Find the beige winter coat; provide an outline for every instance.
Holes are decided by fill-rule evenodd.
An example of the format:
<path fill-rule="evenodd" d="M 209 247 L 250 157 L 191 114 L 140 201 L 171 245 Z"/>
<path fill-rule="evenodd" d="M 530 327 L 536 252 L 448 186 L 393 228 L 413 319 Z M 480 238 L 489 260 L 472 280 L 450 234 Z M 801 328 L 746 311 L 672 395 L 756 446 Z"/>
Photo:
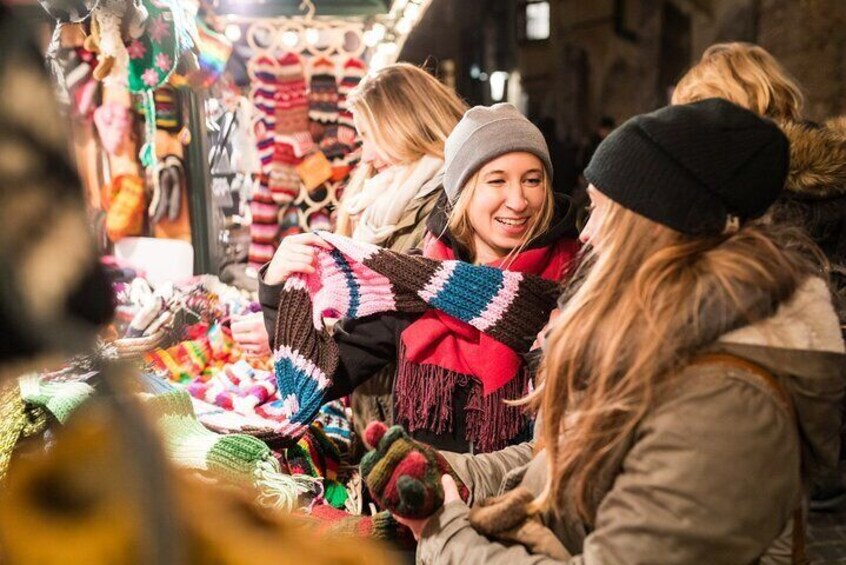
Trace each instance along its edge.
<path fill-rule="evenodd" d="M 769 320 L 725 335 L 714 349 L 748 359 L 772 374 L 781 386 L 769 385 L 763 376 L 731 364 L 709 363 L 689 366 L 662 393 L 661 399 L 602 473 L 595 525 L 589 529 L 570 508 L 560 508 L 559 518 L 552 513 L 540 517 L 570 555 L 568 563 L 602 564 L 791 563 L 794 534 L 793 514 L 801 505 L 800 450 L 810 466 L 830 464 L 837 456 L 838 405 L 846 377 L 846 356 L 827 288 L 820 280 L 810 280 Z M 451 503 L 428 522 L 418 547 L 419 563 L 499 564 L 552 563 L 548 556 L 531 554 L 524 545 L 494 541 L 478 533 L 468 522 L 469 507 L 462 503 Z M 529 443 L 491 454 L 474 456 L 447 454 L 451 465 L 472 491 L 471 504 L 520 485 L 538 496 L 547 480 L 545 451 L 535 456 Z M 798 425 L 779 391 L 787 392 L 798 415 Z"/>

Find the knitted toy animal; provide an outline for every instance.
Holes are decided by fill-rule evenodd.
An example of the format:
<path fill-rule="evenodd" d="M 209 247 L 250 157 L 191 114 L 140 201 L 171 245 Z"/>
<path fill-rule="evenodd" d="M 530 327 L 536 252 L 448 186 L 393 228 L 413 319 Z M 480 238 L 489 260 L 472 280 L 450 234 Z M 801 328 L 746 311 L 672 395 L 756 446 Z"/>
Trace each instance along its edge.
<path fill-rule="evenodd" d="M 397 516 L 413 519 L 421 519 L 432 515 L 443 505 L 444 495 L 441 479 L 442 475 L 449 474 L 454 478 L 462 499 L 466 500 L 470 494 L 467 488 L 438 451 L 427 445 L 411 439 L 400 426 L 394 426 L 389 429 L 381 422 L 371 422 L 365 431 L 365 443 L 374 450 L 364 456 L 361 463 L 361 473 L 372 496 L 381 506 Z"/>

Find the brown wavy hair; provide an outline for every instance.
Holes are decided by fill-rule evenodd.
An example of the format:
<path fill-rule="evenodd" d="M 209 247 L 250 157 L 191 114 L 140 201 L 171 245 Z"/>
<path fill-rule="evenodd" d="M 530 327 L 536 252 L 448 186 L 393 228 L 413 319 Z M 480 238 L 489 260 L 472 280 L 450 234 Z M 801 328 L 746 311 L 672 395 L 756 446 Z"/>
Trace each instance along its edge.
<path fill-rule="evenodd" d="M 671 379 L 695 354 L 727 332 L 770 316 L 813 270 L 807 256 L 806 240 L 792 229 L 760 222 L 749 224 L 733 234 L 710 237 L 692 237 L 659 225 L 611 201 L 594 250 L 589 250 L 566 293 L 561 312 L 547 338 L 539 388 L 526 400 L 541 412 L 541 445 L 548 450 L 549 479 L 544 493 L 535 502 L 536 509 L 556 510 L 565 504 L 576 509 L 585 522 L 592 523 L 598 506 L 599 477 L 650 409 L 656 405 L 659 386 Z"/>
<path fill-rule="evenodd" d="M 741 42 L 714 44 L 703 53 L 701 60 L 688 71 L 677 84 L 672 95 L 671 104 L 683 104 L 714 97 L 723 98 L 768 118 L 796 121 L 801 120 L 804 97 L 796 81 L 771 54 L 758 45 Z"/>

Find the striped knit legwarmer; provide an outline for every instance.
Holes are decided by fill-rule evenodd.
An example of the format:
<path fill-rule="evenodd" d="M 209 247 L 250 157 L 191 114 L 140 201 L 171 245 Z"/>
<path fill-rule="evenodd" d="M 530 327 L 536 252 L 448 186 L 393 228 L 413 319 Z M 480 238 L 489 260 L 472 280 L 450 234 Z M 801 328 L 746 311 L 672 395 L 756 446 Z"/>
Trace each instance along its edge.
<path fill-rule="evenodd" d="M 300 436 L 317 414 L 338 364 L 338 346 L 323 328 L 323 317 L 358 318 L 385 312 L 422 312 L 433 307 L 483 332 L 519 353 L 527 352 L 538 333 L 547 322 L 548 314 L 556 303 L 558 292 L 557 283 L 537 277 L 487 266 L 476 266 L 458 261 L 438 261 L 418 256 L 409 256 L 320 231 L 320 236 L 335 248 L 331 251 L 318 249 L 316 272 L 310 275 L 295 275 L 287 280 L 280 295 L 275 341 L 274 364 L 280 399 L 263 407 L 268 417 L 288 419 L 290 432 Z"/>

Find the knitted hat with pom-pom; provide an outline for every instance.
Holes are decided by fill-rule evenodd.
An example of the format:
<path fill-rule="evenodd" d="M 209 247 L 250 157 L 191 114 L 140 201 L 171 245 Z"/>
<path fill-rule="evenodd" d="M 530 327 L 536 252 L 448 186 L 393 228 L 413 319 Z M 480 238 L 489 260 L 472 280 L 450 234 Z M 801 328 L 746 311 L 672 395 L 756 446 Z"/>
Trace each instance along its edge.
<path fill-rule="evenodd" d="M 373 450 L 365 455 L 361 463 L 361 472 L 370 493 L 381 506 L 397 516 L 413 519 L 421 519 L 433 515 L 444 503 L 444 493 L 440 478 L 445 474 L 453 475 L 462 499 L 468 499 L 469 492 L 467 488 L 454 473 L 443 455 L 431 447 L 410 438 L 402 427 L 394 426 L 389 429 L 381 422 L 372 422 L 365 431 L 364 440 Z"/>

